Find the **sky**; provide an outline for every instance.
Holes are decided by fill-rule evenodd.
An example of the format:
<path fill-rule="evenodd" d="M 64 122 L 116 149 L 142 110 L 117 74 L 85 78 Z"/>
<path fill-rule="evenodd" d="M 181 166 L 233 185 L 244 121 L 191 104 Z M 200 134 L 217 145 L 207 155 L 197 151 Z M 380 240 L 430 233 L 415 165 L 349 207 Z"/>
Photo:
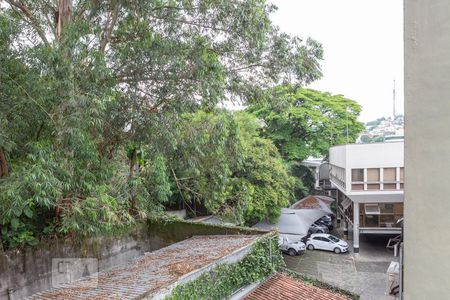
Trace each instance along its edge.
<path fill-rule="evenodd" d="M 268 0 L 279 8 L 271 17 L 273 23 L 281 28 L 284 32 L 304 38 L 310 37 L 323 44 L 324 52 L 324 59 L 322 63 L 323 77 L 307 87 L 319 90 L 342 95 L 356 101 L 362 105 L 360 120 L 366 122 L 384 116 L 388 117 L 393 115 L 393 93 L 394 79 L 396 83 L 396 114 L 403 114 L 404 99 L 403 88 L 403 0 Z"/>

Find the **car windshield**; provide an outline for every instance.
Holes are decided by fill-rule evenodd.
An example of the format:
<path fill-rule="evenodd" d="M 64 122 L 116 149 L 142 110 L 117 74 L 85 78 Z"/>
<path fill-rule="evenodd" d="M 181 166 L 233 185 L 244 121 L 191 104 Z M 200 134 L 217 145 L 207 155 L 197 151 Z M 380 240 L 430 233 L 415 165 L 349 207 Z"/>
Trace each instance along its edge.
<path fill-rule="evenodd" d="M 332 241 L 336 243 L 339 242 L 339 239 L 331 235 L 329 235 L 328 238 Z"/>

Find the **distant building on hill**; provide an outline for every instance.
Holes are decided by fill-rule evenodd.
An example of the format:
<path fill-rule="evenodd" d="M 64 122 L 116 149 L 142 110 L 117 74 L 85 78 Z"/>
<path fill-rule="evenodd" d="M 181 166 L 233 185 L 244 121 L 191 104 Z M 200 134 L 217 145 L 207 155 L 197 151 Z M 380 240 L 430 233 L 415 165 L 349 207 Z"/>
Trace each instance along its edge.
<path fill-rule="evenodd" d="M 366 130 L 361 134 L 357 140 L 357 143 L 389 142 L 393 140 L 398 141 L 403 140 L 404 132 L 404 115 L 399 115 L 394 118 L 395 119 L 383 117 L 365 124 Z"/>

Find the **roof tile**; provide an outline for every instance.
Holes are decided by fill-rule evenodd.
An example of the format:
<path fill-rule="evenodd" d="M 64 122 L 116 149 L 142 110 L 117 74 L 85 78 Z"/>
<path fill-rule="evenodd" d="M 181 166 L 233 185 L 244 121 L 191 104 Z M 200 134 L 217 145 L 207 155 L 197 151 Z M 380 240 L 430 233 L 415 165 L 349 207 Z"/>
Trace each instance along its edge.
<path fill-rule="evenodd" d="M 281 273 L 277 273 L 247 295 L 244 299 L 247 300 L 287 300 L 291 299 L 300 300 L 350 300 L 347 296 L 329 291 L 303 282 L 290 276 Z"/>

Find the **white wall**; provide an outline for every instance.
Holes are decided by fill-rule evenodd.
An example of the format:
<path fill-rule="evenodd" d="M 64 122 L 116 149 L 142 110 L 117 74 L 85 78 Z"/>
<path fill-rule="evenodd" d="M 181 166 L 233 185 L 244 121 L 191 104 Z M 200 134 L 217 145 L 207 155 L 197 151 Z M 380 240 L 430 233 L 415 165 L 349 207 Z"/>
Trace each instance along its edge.
<path fill-rule="evenodd" d="M 395 167 L 404 167 L 404 142 L 393 142 L 391 143 L 356 144 L 346 146 L 347 150 L 346 168 L 350 169 L 355 168 L 372 168 Z"/>
<path fill-rule="evenodd" d="M 330 148 L 330 165 L 333 165 L 345 168 L 346 172 L 346 186 L 345 193 L 348 195 L 352 193 L 351 190 L 351 169 L 362 168 L 376 168 L 399 167 L 404 167 L 404 142 L 392 142 L 390 143 L 353 144 L 337 146 Z M 400 191 L 376 191 L 374 190 L 369 193 L 391 194 L 394 193 L 403 193 Z M 368 191 L 364 191 L 360 192 L 355 192 L 356 194 L 363 193 L 368 193 Z"/>
<path fill-rule="evenodd" d="M 335 146 L 330 148 L 329 153 L 329 158 L 330 164 L 338 166 L 342 168 L 345 168 L 346 164 L 346 145 L 338 145 L 340 146 Z"/>
<path fill-rule="evenodd" d="M 428 299 L 450 299 L 450 232 L 450 213 L 450 91 L 450 0 L 409 0 L 404 2 L 405 8 L 405 127 L 405 251 L 404 282 L 405 284 L 405 300 Z"/>
<path fill-rule="evenodd" d="M 347 169 L 356 168 L 371 168 L 394 167 L 404 167 L 404 142 L 392 142 L 390 143 L 354 144 L 342 145 L 330 148 L 330 164 L 336 165 Z"/>

